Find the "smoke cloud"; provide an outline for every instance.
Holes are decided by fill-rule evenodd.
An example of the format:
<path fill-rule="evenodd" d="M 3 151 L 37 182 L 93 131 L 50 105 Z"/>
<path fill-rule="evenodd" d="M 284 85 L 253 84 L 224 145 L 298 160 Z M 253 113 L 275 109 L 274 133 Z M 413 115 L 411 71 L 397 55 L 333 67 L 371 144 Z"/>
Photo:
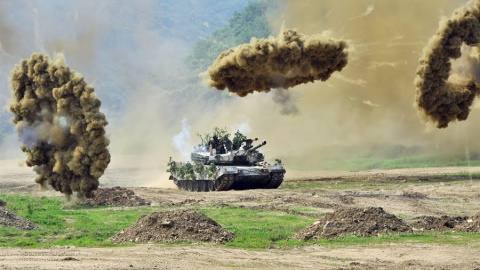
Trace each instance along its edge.
<path fill-rule="evenodd" d="M 412 106 L 415 101 L 415 87 L 413 83 L 420 58 L 426 45 L 439 26 L 439 20 L 445 15 L 449 17 L 457 7 L 464 5 L 466 1 L 448 0 L 412 0 L 407 3 L 396 1 L 370 0 L 347 1 L 323 0 L 320 6 L 317 0 L 291 1 L 279 1 L 280 11 L 270 14 L 271 29 L 281 29 L 283 23 L 286 28 L 295 28 L 306 35 L 313 35 L 320 32 L 327 32 L 333 37 L 348 41 L 348 65 L 340 72 L 334 72 L 327 81 L 297 85 L 294 89 L 286 90 L 294 95 L 295 103 L 301 114 L 296 117 L 279 113 L 279 104 L 272 101 L 275 91 L 255 93 L 240 99 L 233 98 L 209 115 L 187 116 L 194 130 L 203 130 L 213 124 L 223 126 L 233 121 L 249 123 L 254 135 L 267 140 L 269 146 L 262 148 L 267 160 L 273 158 L 281 158 L 290 170 L 303 170 L 325 168 L 340 168 L 351 159 L 373 156 L 383 158 L 383 152 L 399 145 L 415 150 L 416 155 L 464 154 L 466 145 L 472 153 L 480 151 L 477 136 L 470 131 L 480 128 L 480 115 L 477 107 L 472 107 L 468 121 L 459 122 L 454 129 L 435 129 L 420 121 L 417 109 Z M 463 59 L 467 53 L 463 52 L 463 57 L 452 62 L 452 71 L 457 72 L 455 65 L 465 66 L 470 59 Z M 217 95 L 226 94 L 221 91 L 211 91 Z"/>
<path fill-rule="evenodd" d="M 259 39 L 253 38 L 249 44 L 243 44 L 235 48 L 222 52 L 211 67 L 202 75 L 206 84 L 221 90 L 227 88 L 232 92 L 242 97 L 255 91 L 266 92 L 273 88 L 282 88 L 286 89 L 301 84 L 319 80 L 326 81 L 334 71 L 340 71 L 346 66 L 348 53 L 346 51 L 347 43 L 341 40 L 337 40 L 318 35 L 307 36 L 292 30 L 286 30 L 277 38 Z"/>
<path fill-rule="evenodd" d="M 276 90 L 248 95 L 243 98 L 225 98 L 226 91 L 215 91 L 200 87 L 184 65 L 183 59 L 189 54 L 190 46 L 182 37 L 194 40 L 199 36 L 206 36 L 209 32 L 192 35 L 190 29 L 208 21 L 213 31 L 234 12 L 220 9 L 216 13 L 226 19 L 218 21 L 215 17 L 193 21 L 191 16 L 177 16 L 180 20 L 170 28 L 162 23 L 168 14 L 178 14 L 178 6 L 190 6 L 196 19 L 211 7 L 200 1 L 187 1 L 181 5 L 167 5 L 175 1 L 106 2 L 99 5 L 97 1 L 52 1 L 47 4 L 36 1 L 3 1 L 0 5 L 3 9 L 1 21 L 10 31 L 2 33 L 2 47 L 8 54 L 0 54 L 2 65 L 0 79 L 7 86 L 11 69 L 22 58 L 29 59 L 31 52 L 43 50 L 50 55 L 62 50 L 68 58 L 68 64 L 81 72 L 87 82 L 95 84 L 95 92 L 102 101 L 102 109 L 109 121 L 107 132 L 115 135 L 108 147 L 113 156 L 106 173 L 99 179 L 102 184 L 112 180 L 116 185 L 141 186 L 147 183 L 171 183 L 166 176 L 159 180 L 170 155 L 176 160 L 184 160 L 172 144 L 172 137 L 180 132 L 182 119 L 187 118 L 192 131 L 211 132 L 212 126 L 226 127 L 235 132 L 239 123 L 245 123 L 249 131 L 247 135 L 268 141 L 268 145 L 262 149 L 268 161 L 280 157 L 289 170 L 316 170 L 330 167 L 332 160 L 339 160 L 338 165 L 343 165 L 349 157 L 362 157 L 381 146 L 402 145 L 406 147 L 417 146 L 431 154 L 442 153 L 464 153 L 467 145 L 471 153 L 479 153 L 478 135 L 471 130 L 480 130 L 480 111 L 474 104 L 467 120 L 456 123 L 454 128 L 429 130 L 419 118 L 417 109 L 412 106 L 415 100 L 415 87 L 413 83 L 423 50 L 432 35 L 437 32 L 441 16 L 451 17 L 453 10 L 465 4 L 466 0 L 415 0 L 405 1 L 361 0 L 349 1 L 327 0 L 306 0 L 299 1 L 277 0 L 279 8 L 270 12 L 271 29 L 281 29 L 282 24 L 310 36 L 327 31 L 333 37 L 348 41 L 348 65 L 339 72 L 334 72 L 327 81 L 301 84 L 285 91 L 291 94 L 301 115 L 293 117 L 279 113 L 281 106 L 273 101 Z M 462 48 L 462 57 L 452 61 L 452 76 L 458 73 L 455 66 L 464 63 L 466 52 Z M 0 91 L 0 106 L 5 107 L 10 98 L 10 91 Z M 35 44 L 35 19 L 38 24 L 38 34 L 43 44 Z M 24 154 L 16 148 L 7 158 Z M 192 93 L 182 91 L 187 87 L 195 89 Z M 192 145 L 199 142 L 192 134 Z M 10 113 L 4 112 L 4 119 L 10 118 Z M 14 140 L 4 140 L 4 146 Z"/>
<path fill-rule="evenodd" d="M 110 155 L 107 148 L 109 141 L 105 136 L 104 128 L 108 123 L 104 115 L 99 110 L 101 103 L 95 96 L 94 88 L 88 85 L 80 74 L 68 68 L 62 54 L 53 63 L 47 56 L 37 53 L 32 55 L 30 59 L 24 60 L 13 69 L 10 82 L 13 93 L 13 101 L 9 108 L 14 114 L 13 122 L 23 144 L 20 149 L 27 154 L 26 164 L 34 169 L 39 176 L 34 181 L 43 186 L 49 185 L 68 196 L 77 191 L 79 197 L 92 197 L 92 191 L 98 188 L 99 184 L 98 178 L 102 176 L 110 161 Z"/>
<path fill-rule="evenodd" d="M 296 105 L 294 97 L 291 92 L 285 89 L 277 89 L 273 92 L 273 96 L 272 98 L 273 102 L 280 105 L 281 106 L 280 113 L 284 115 L 297 115 L 299 112 L 298 106 Z"/>
<path fill-rule="evenodd" d="M 473 1 L 468 3 L 465 7 L 455 10 L 453 14 L 449 19 L 443 20 L 437 33 L 429 42 L 420 61 L 415 82 L 417 87 L 416 104 L 422 115 L 426 118 L 434 122 L 438 128 L 443 128 L 447 127 L 449 122 L 456 120 L 466 120 L 475 97 L 479 95 L 480 91 L 480 83 L 470 74 L 467 76 L 450 76 L 452 68 L 451 59 L 459 59 L 462 55 L 461 49 L 463 44 L 470 46 L 478 46 L 480 42 L 480 1 Z"/>
<path fill-rule="evenodd" d="M 182 130 L 178 133 L 173 136 L 172 141 L 173 145 L 177 151 L 181 154 L 183 158 L 189 158 L 192 150 L 191 141 L 191 134 L 190 136 L 191 127 L 188 123 L 187 119 L 183 118 L 181 123 L 182 127 Z"/>

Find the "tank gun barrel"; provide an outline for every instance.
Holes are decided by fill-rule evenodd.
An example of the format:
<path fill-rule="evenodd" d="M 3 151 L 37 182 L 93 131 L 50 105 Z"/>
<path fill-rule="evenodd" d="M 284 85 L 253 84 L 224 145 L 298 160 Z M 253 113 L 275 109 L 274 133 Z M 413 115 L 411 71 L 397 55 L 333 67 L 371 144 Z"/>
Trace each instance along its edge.
<path fill-rule="evenodd" d="M 265 140 L 263 141 L 259 144 L 253 147 L 247 151 L 247 155 L 248 154 L 252 152 L 265 145 L 266 145 L 267 142 Z"/>

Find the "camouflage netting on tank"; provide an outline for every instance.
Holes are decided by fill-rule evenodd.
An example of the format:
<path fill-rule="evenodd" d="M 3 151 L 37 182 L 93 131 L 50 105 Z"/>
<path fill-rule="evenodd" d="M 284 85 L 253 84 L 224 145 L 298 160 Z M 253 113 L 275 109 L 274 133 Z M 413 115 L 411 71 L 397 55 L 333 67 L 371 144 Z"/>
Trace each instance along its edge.
<path fill-rule="evenodd" d="M 440 27 L 437 33 L 429 42 L 420 61 L 415 82 L 417 88 L 416 101 L 416 105 L 421 112 L 422 116 L 434 122 L 438 128 L 443 128 L 447 127 L 449 122 L 455 120 L 466 120 L 468 116 L 475 97 L 480 94 L 480 83 L 475 80 L 471 73 L 466 76 L 450 76 L 451 70 L 451 59 L 455 59 L 460 58 L 462 54 L 461 49 L 463 44 L 477 48 L 480 43 L 480 1 L 469 2 L 465 7 L 456 10 L 451 17 L 441 22 Z M 470 59 L 478 66 L 478 47 L 477 49 L 477 59 Z"/>
<path fill-rule="evenodd" d="M 95 97 L 94 89 L 85 82 L 83 77 L 66 66 L 61 55 L 53 62 L 40 53 L 32 54 L 30 59 L 23 61 L 13 69 L 11 77 L 11 87 L 13 91 L 13 101 L 9 108 L 15 115 L 12 120 L 23 144 L 21 148 L 27 155 L 26 164 L 34 168 L 38 175 L 35 181 L 43 186 L 50 185 L 56 190 L 68 195 L 77 192 L 80 197 L 91 197 L 93 190 L 97 189 L 99 183 L 98 179 L 104 172 L 110 161 L 110 155 L 107 148 L 109 141 L 105 136 L 104 128 L 107 124 L 106 118 L 99 110 L 101 102 Z"/>
<path fill-rule="evenodd" d="M 140 217 L 135 224 L 130 227 L 123 230 L 116 235 L 110 238 L 111 243 L 125 243 L 134 242 L 138 243 L 157 242 L 169 242 L 182 240 L 219 243 L 225 243 L 234 239 L 236 235 L 225 230 L 215 221 L 200 213 L 191 211 L 175 211 L 158 213 L 154 213 Z"/>
<path fill-rule="evenodd" d="M 274 88 L 282 88 L 286 89 L 304 83 L 320 80 L 326 81 L 334 71 L 340 71 L 346 66 L 348 54 L 345 50 L 348 44 L 344 41 L 337 40 L 318 35 L 309 36 L 298 33 L 294 30 L 285 30 L 278 38 L 258 39 L 252 38 L 251 42 L 223 52 L 219 55 L 214 63 L 206 72 L 201 74 L 204 78 L 205 83 L 220 90 L 227 88 L 232 92 L 242 97 L 255 91 L 262 92 L 267 92 Z"/>

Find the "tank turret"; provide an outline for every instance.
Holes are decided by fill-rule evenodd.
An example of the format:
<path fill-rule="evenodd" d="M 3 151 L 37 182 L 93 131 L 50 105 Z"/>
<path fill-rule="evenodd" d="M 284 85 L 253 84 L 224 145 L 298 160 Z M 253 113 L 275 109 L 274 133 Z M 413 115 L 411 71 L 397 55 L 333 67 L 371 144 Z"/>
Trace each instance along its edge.
<path fill-rule="evenodd" d="M 195 148 L 191 155 L 191 161 L 183 162 L 176 162 L 171 160 L 168 164 L 169 168 L 167 171 L 171 173 L 170 179 L 174 181 L 179 188 L 191 191 L 215 191 L 234 189 L 269 188 L 277 188 L 282 184 L 285 171 L 283 165 L 278 162 L 274 164 L 270 164 L 264 161 L 264 155 L 257 150 L 267 144 L 265 140 L 253 147 L 253 142 L 258 140 L 257 138 L 253 139 L 249 139 L 238 131 L 235 134 L 233 141 L 230 140 L 227 131 L 220 129 L 215 129 L 213 136 L 206 135 L 202 138 L 202 143 Z"/>

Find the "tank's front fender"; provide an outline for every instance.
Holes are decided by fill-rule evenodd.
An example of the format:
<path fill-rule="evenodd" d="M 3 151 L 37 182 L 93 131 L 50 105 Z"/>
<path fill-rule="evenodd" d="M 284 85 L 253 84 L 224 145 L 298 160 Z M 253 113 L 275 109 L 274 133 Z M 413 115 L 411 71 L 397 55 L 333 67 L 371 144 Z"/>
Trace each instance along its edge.
<path fill-rule="evenodd" d="M 217 179 L 223 176 L 224 175 L 235 175 L 239 173 L 239 171 L 237 167 L 231 166 L 221 166 L 223 167 L 219 167 L 218 172 L 217 170 L 216 176 L 215 178 Z"/>

